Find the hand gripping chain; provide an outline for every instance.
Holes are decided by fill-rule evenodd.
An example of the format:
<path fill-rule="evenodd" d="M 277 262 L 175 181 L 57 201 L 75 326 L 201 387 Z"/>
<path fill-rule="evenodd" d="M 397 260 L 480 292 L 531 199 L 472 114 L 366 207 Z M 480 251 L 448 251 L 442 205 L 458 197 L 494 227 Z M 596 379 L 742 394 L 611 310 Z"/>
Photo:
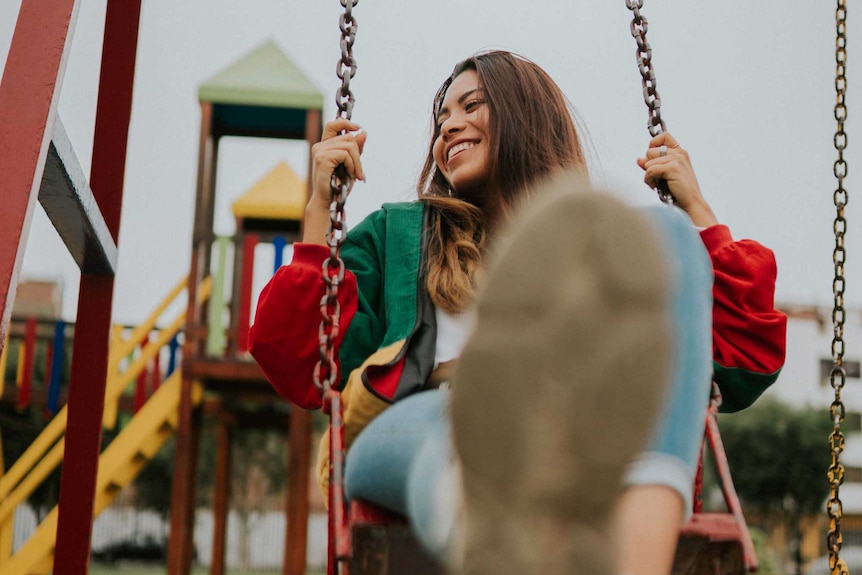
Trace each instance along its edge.
<path fill-rule="evenodd" d="M 651 136 L 654 137 L 666 131 L 665 123 L 661 116 L 661 101 L 657 90 L 655 73 L 652 67 L 652 51 L 646 37 L 648 26 L 646 18 L 641 15 L 640 10 L 643 6 L 643 0 L 626 0 L 626 7 L 633 12 L 633 19 L 630 26 L 631 32 L 637 43 L 637 54 L 638 66 L 642 80 L 644 101 L 648 109 L 648 130 Z M 661 180 L 655 188 L 662 202 L 669 204 L 674 203 L 666 182 Z"/>

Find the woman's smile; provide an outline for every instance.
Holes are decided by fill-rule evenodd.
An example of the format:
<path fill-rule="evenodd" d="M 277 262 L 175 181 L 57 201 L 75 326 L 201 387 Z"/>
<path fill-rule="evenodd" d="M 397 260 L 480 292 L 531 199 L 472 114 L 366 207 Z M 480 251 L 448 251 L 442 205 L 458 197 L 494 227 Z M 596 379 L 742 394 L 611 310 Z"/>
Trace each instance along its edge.
<path fill-rule="evenodd" d="M 472 148 L 476 145 L 475 142 L 465 142 L 459 143 L 449 148 L 448 153 L 448 162 L 451 163 L 454 157 L 459 154 L 459 153 Z"/>

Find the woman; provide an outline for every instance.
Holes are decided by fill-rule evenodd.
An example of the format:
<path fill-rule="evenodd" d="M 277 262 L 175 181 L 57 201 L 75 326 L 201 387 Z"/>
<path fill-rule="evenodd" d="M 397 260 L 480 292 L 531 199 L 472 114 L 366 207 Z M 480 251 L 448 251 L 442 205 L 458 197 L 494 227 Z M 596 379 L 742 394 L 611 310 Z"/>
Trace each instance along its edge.
<path fill-rule="evenodd" d="M 645 219 L 606 196 L 569 193 L 571 188 L 588 188 L 570 172 L 587 173 L 581 143 L 564 96 L 542 68 L 512 53 L 496 51 L 476 55 L 458 64 L 435 98 L 432 138 L 418 185 L 418 202 L 386 205 L 352 230 L 342 252 L 348 272 L 341 290 L 340 368 L 345 408 L 345 439 L 349 447 L 346 473 L 348 496 L 367 499 L 408 515 L 421 538 L 438 556 L 461 556 L 467 572 L 565 572 L 592 560 L 592 568 L 608 572 L 603 519 L 595 505 L 615 505 L 619 573 L 668 573 L 678 529 L 689 508 L 712 368 L 730 410 L 745 408 L 776 378 L 784 359 L 784 316 L 772 308 L 776 264 L 770 251 L 751 241 L 734 242 L 701 194 L 687 154 L 668 133 L 655 137 L 639 162 L 650 185 L 663 178 L 684 214 L 660 206 Z M 343 163 L 352 177 L 365 179 L 360 156 L 367 135 L 354 123 L 339 119 L 328 124 L 313 151 L 313 194 L 306 211 L 303 243 L 295 246 L 293 263 L 281 269 L 262 292 L 252 333 L 252 353 L 278 392 L 304 408 L 318 408 L 322 399 L 310 381 L 317 359 L 321 266 L 328 253 L 324 237 L 329 224 L 329 180 L 336 166 Z M 453 380 L 452 417 L 458 458 L 452 455 L 447 391 L 416 392 L 448 387 Z M 560 381 L 572 382 L 570 401 L 554 401 Z M 595 404 L 614 397 L 613 414 L 602 413 Z M 325 488 L 328 466 L 324 440 L 320 479 Z M 573 524 L 556 516 L 560 509 L 575 509 Z M 533 517 L 546 502 L 551 514 Z M 584 480 L 584 457 L 592 479 Z M 463 476 L 464 502 L 457 501 Z M 651 428 L 660 405 L 658 429 Z M 490 251 L 496 264 L 484 265 Z"/>

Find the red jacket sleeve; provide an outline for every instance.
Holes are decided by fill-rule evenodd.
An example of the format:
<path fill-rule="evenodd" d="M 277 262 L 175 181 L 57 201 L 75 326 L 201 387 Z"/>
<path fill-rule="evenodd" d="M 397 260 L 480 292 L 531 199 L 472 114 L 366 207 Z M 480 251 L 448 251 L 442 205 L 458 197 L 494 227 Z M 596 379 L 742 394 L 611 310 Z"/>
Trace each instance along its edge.
<path fill-rule="evenodd" d="M 329 247 L 300 243 L 294 245 L 294 254 L 291 264 L 280 268 L 261 292 L 258 302 L 254 324 L 250 330 L 250 352 L 276 391 L 290 402 L 307 409 L 320 408 L 322 401 L 321 393 L 313 384 L 314 369 L 320 359 L 319 340 L 321 318 L 320 305 L 325 289 L 322 274 L 322 264 L 329 254 Z M 339 331 L 334 344 L 340 348 L 350 322 L 357 310 L 357 286 L 355 276 L 348 270 L 338 292 L 340 307 Z"/>
<path fill-rule="evenodd" d="M 734 241 L 728 228 L 722 224 L 702 230 L 701 237 L 709 253 L 714 271 L 713 345 L 715 378 L 722 392 L 723 400 L 722 411 L 735 411 L 750 406 L 777 378 L 785 360 L 787 317 L 774 308 L 774 295 L 777 267 L 772 251 L 752 240 Z"/>

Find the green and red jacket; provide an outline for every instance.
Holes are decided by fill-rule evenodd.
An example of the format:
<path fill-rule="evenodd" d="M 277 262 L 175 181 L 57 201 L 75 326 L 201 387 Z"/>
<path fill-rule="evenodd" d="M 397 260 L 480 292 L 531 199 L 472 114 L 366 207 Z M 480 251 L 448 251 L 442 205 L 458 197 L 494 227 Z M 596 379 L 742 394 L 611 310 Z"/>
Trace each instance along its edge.
<path fill-rule="evenodd" d="M 347 425 L 351 403 L 363 412 L 356 422 L 360 428 L 389 404 L 422 388 L 433 367 L 436 336 L 433 306 L 425 288 L 424 204 L 417 202 L 386 204 L 351 230 L 341 252 L 347 271 L 338 292 L 341 309 L 339 334 L 335 342 L 339 351 L 339 380 L 344 391 Z M 714 225 L 699 232 L 715 269 L 713 331 L 714 377 L 723 395 L 722 411 L 736 411 L 748 406 L 776 380 L 785 358 L 786 316 L 774 308 L 776 265 L 772 251 L 751 240 L 734 241 L 726 225 Z M 320 269 L 330 250 L 320 245 L 295 244 L 292 263 L 280 269 L 260 294 L 255 321 L 250 333 L 251 352 L 276 390 L 286 399 L 303 408 L 320 408 L 322 396 L 313 383 L 313 370 L 319 359 L 320 300 L 325 290 Z M 361 394 L 363 408 L 355 403 Z"/>

